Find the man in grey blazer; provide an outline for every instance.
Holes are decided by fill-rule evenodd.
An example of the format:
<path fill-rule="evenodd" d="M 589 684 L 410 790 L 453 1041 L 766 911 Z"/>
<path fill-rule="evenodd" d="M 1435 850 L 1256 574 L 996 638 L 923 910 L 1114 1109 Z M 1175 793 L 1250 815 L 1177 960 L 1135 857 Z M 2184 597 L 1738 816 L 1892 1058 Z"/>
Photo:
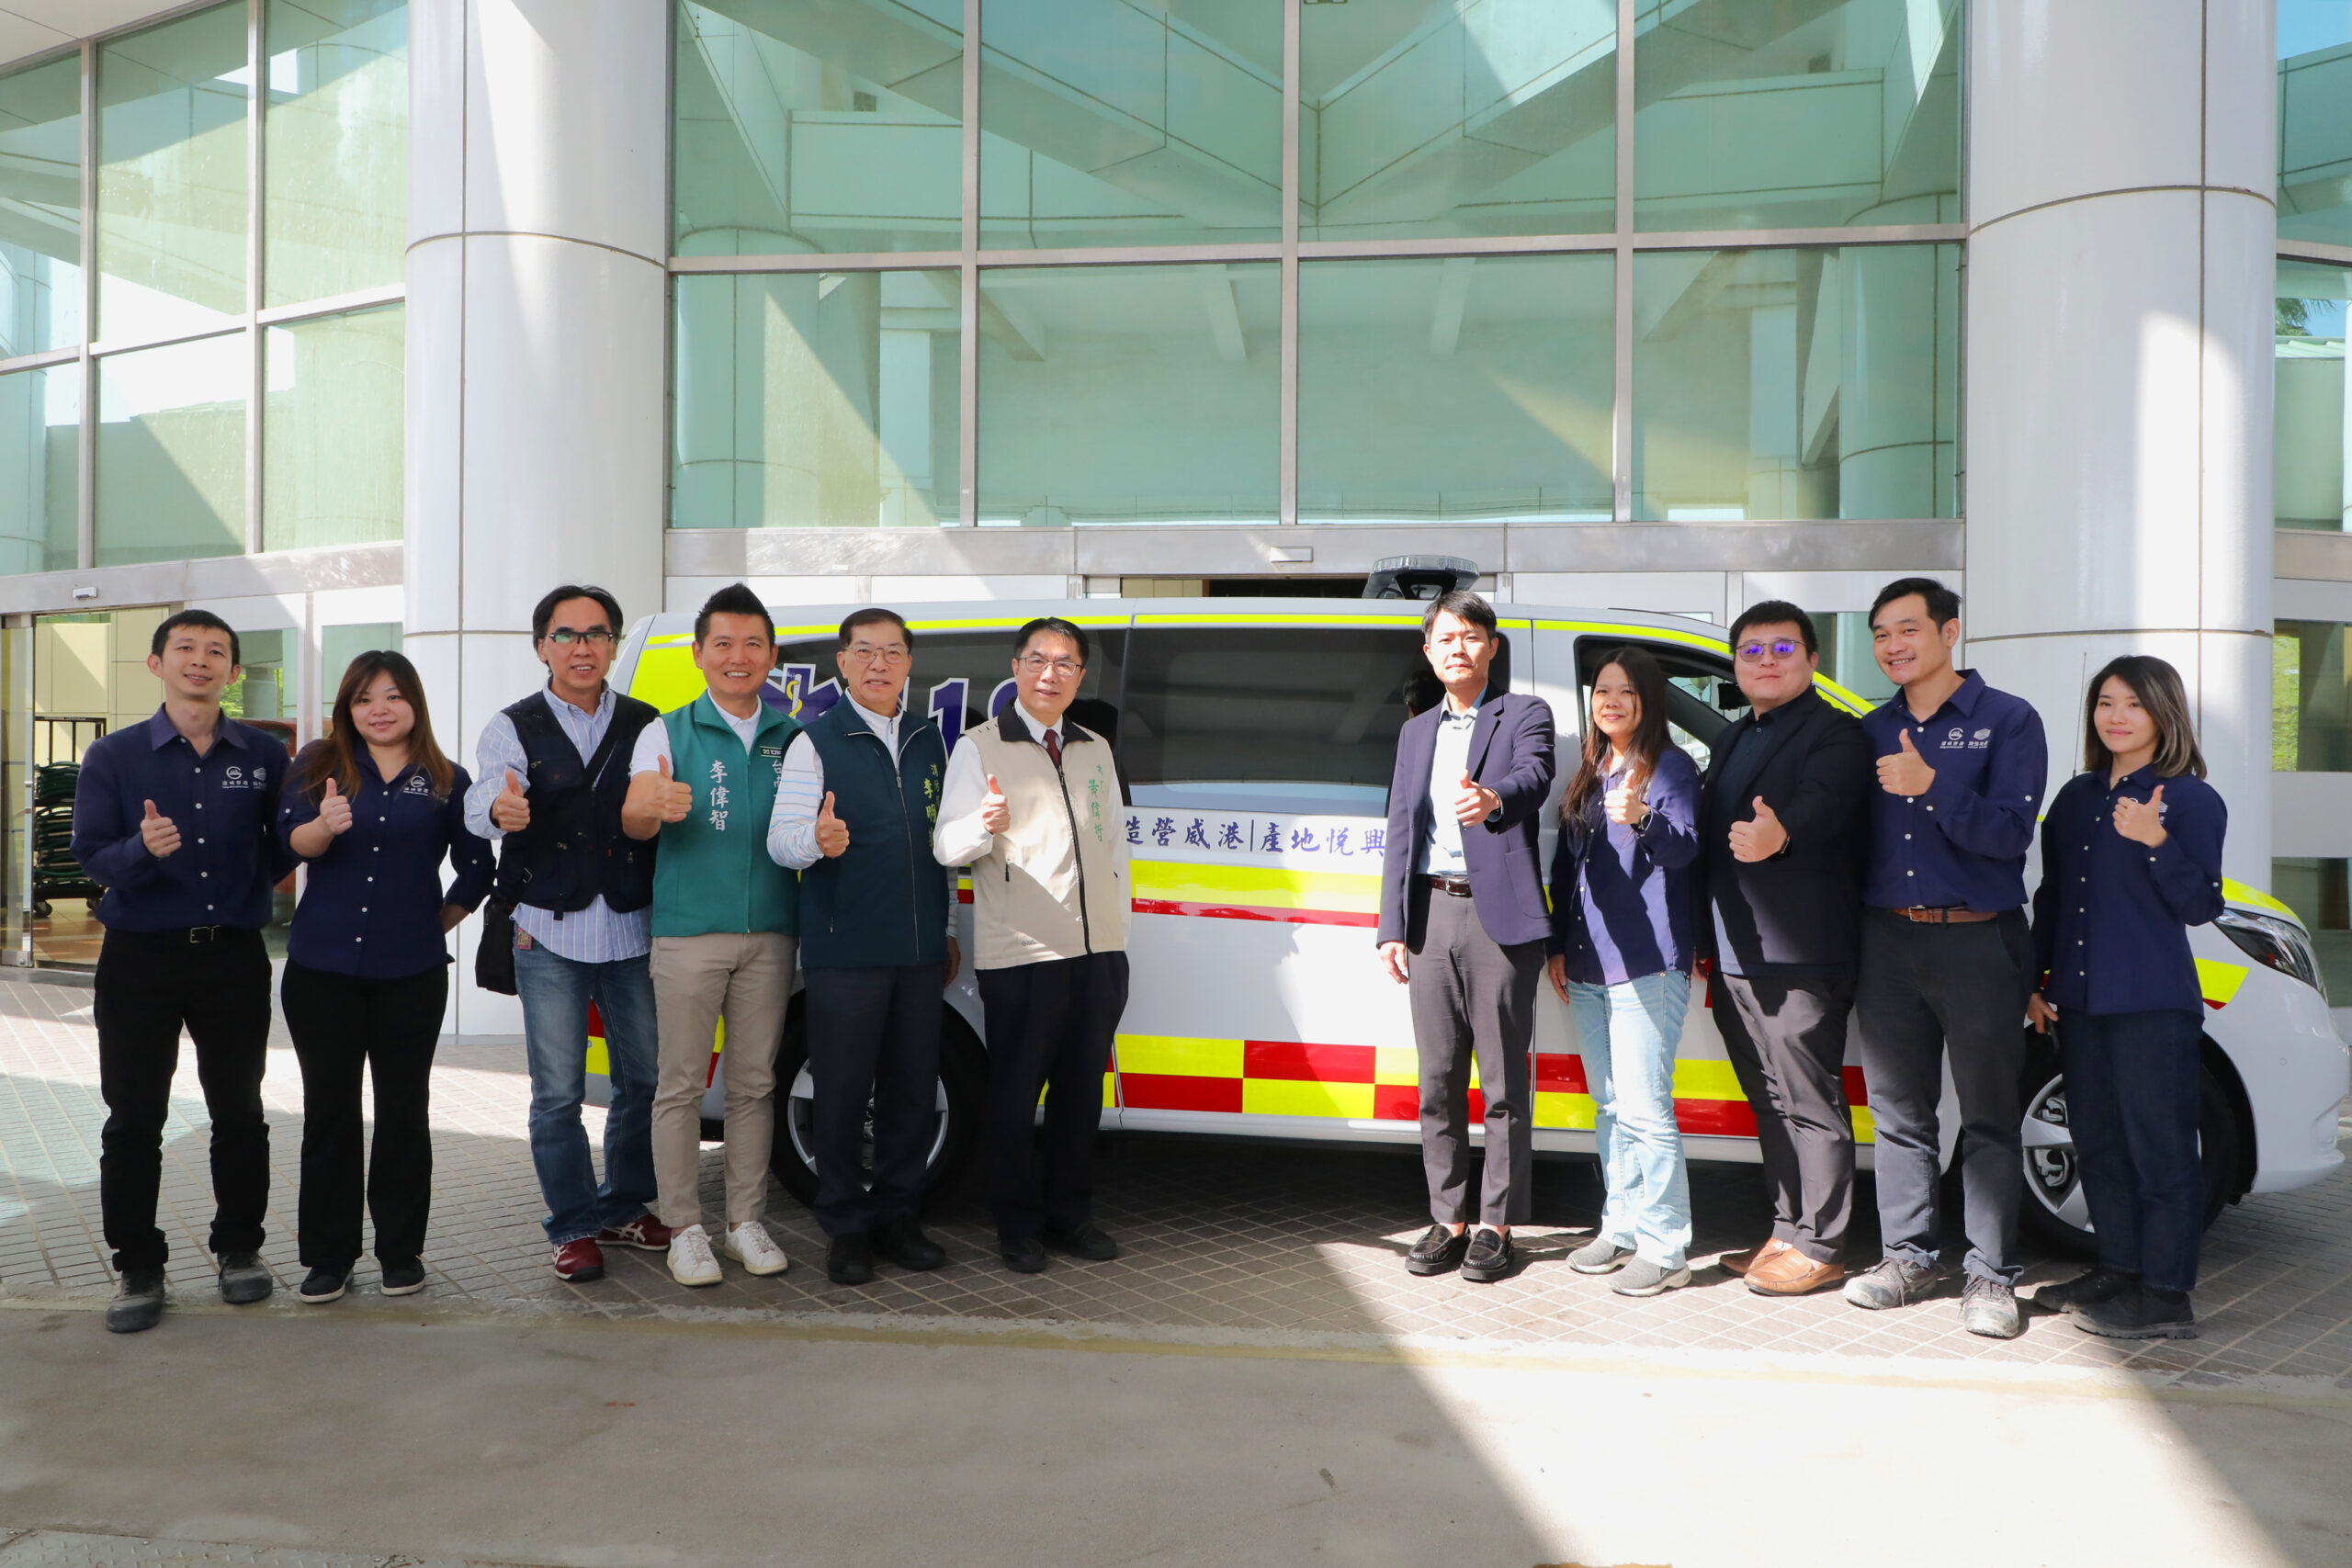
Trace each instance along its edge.
<path fill-rule="evenodd" d="M 1408 988 L 1419 1069 L 1419 1122 L 1433 1224 L 1407 1257 L 1410 1272 L 1428 1276 L 1459 1265 L 1464 1280 L 1486 1283 L 1507 1276 L 1518 1263 L 1510 1227 L 1527 1217 L 1532 1162 L 1531 1043 L 1550 923 L 1537 843 L 1541 817 L 1555 775 L 1555 724 L 1548 704 L 1488 684 L 1500 641 L 1493 610 L 1475 593 L 1456 591 L 1436 599 L 1424 618 L 1424 651 L 1444 692 L 1443 700 L 1408 721 L 1399 735 L 1385 843 L 1379 952 L 1389 975 Z M 1474 1055 L 1484 1098 L 1484 1170 L 1473 1237 L 1466 1105 Z"/>

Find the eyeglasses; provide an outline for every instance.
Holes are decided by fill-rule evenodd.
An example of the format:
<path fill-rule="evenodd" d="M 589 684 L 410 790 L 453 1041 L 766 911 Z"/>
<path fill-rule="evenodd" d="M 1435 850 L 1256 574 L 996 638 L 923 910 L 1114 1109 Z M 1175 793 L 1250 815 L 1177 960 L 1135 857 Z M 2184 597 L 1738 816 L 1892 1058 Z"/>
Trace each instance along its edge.
<path fill-rule="evenodd" d="M 907 663 L 910 656 L 910 650 L 900 644 L 884 647 L 861 643 L 854 645 L 844 651 L 853 663 L 870 664 L 878 661 L 888 667 L 894 668 Z"/>
<path fill-rule="evenodd" d="M 1770 642 L 1753 641 L 1738 646 L 1736 656 L 1742 663 L 1760 663 L 1768 654 L 1776 659 L 1785 660 L 1796 657 L 1803 648 L 1801 641 L 1782 637 Z"/>
<path fill-rule="evenodd" d="M 547 639 L 561 649 L 568 649 L 582 643 L 596 646 L 610 646 L 616 641 L 616 635 L 607 628 L 596 627 L 582 630 L 566 627 L 553 630 L 547 634 Z"/>
<path fill-rule="evenodd" d="M 1028 654 L 1021 657 L 1018 662 L 1023 669 L 1034 675 L 1050 670 L 1054 674 L 1066 678 L 1076 674 L 1082 668 L 1079 661 L 1067 658 L 1048 658 L 1036 654 Z"/>

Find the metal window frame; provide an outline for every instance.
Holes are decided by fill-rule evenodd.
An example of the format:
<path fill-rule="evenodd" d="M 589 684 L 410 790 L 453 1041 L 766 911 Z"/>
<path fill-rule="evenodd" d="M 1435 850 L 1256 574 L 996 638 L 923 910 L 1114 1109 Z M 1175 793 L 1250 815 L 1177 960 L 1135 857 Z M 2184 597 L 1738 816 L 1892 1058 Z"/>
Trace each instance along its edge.
<path fill-rule="evenodd" d="M 2277 244 L 2277 259 L 2352 266 L 2352 244 L 2335 244 L 2314 242 L 2291 241 L 2281 238 Z"/>

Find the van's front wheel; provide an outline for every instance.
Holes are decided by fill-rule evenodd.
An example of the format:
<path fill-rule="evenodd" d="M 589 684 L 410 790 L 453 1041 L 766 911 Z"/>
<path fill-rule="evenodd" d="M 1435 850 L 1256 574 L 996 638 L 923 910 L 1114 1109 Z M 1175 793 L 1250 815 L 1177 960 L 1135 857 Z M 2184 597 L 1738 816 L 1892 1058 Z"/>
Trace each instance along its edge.
<path fill-rule="evenodd" d="M 951 1008 L 944 1015 L 939 1073 L 934 1098 L 935 1118 L 922 1180 L 923 1192 L 931 1193 L 960 1168 L 977 1137 L 985 1085 L 985 1055 L 978 1037 Z M 814 1081 L 809 1068 L 805 1018 L 796 1015 L 786 1028 L 775 1065 L 779 1100 L 770 1167 L 783 1188 L 804 1204 L 814 1205 L 820 1179 L 813 1150 Z M 862 1183 L 870 1184 L 871 1110 L 869 1105 L 863 1146 Z"/>
<path fill-rule="evenodd" d="M 2098 1252 L 2066 1103 L 2064 1073 L 2055 1042 L 2037 1034 L 2029 1036 L 2027 1066 L 2021 1082 L 2021 1156 L 2024 1168 L 2023 1229 L 2038 1242 L 2062 1254 L 2091 1259 Z M 2199 1066 L 2199 1153 L 2206 1190 L 2204 1221 L 2209 1226 L 2227 1204 L 2239 1163 L 2241 1134 L 2228 1091 L 2209 1066 Z"/>

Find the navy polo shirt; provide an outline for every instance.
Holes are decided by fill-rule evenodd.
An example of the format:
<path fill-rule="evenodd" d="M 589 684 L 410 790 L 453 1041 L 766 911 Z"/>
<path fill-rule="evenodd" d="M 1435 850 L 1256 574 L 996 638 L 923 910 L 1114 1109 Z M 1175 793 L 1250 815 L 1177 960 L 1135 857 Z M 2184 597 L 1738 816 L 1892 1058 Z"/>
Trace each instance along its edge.
<path fill-rule="evenodd" d="M 2072 1009 L 2097 1015 L 2160 1010 L 2202 1012 L 2202 992 L 2190 950 L 2187 928 L 2212 920 L 2223 911 L 2222 856 L 2227 817 L 2225 803 L 2211 785 L 2190 774 L 2162 779 L 2144 767 L 2110 784 L 2106 771 L 2078 774 L 2059 790 L 2043 826 L 2041 881 L 2034 896 L 2034 935 L 2041 993 L 2063 1015 Z M 2166 840 L 2154 849 L 2124 837 L 2113 824 L 2114 807 L 2123 797 L 2146 802 L 2159 784 L 2165 790 L 2161 811 Z"/>
<path fill-rule="evenodd" d="M 1692 911 L 1698 852 L 1699 772 L 1690 756 L 1669 744 L 1662 752 L 1644 795 L 1650 814 L 1642 828 L 1617 824 L 1607 819 L 1602 794 L 1624 781 L 1626 770 L 1606 775 L 1578 824 L 1562 826 L 1550 880 L 1555 930 L 1549 951 L 1565 954 L 1566 979 L 1594 985 L 1617 985 L 1651 975 L 1691 970 L 1693 952 Z"/>
<path fill-rule="evenodd" d="M 361 978 L 391 979 L 418 975 L 451 961 L 439 917 L 445 903 L 473 910 L 490 891 L 493 872 L 492 846 L 464 825 L 464 801 L 470 781 L 464 768 L 453 766 L 453 784 L 444 798 L 435 799 L 426 771 L 412 764 L 388 782 L 380 777 L 372 755 L 363 748 L 356 761 L 360 785 L 352 798 L 352 825 L 312 860 L 288 939 L 288 957 L 309 968 Z M 289 844 L 293 830 L 317 818 L 320 802 L 304 784 L 287 789 L 277 819 L 280 840 Z M 310 761 L 324 745 L 316 741 L 297 759 L 297 779 L 308 780 Z M 439 876 L 445 857 L 455 866 L 456 879 L 445 891 Z"/>
<path fill-rule="evenodd" d="M 1871 908 L 1956 908 L 1991 914 L 2015 909 L 2025 904 L 2024 867 L 2035 831 L 2041 791 L 2046 786 L 2048 761 L 2042 722 L 2029 702 L 1990 687 L 1970 670 L 1951 697 L 1926 721 L 1914 719 L 1900 691 L 1861 719 L 1877 758 L 1895 754 L 1904 731 L 1936 775 L 1928 792 L 1917 797 L 1897 796 L 1873 783 L 1870 795 L 1871 853 L 1862 902 Z"/>
<path fill-rule="evenodd" d="M 273 887 L 294 865 L 271 832 L 288 761 L 283 744 L 267 733 L 222 716 L 213 742 L 200 757 L 160 706 L 148 721 L 105 736 L 85 752 L 77 784 L 72 841 L 73 854 L 89 877 L 107 887 L 96 916 L 109 930 L 152 932 L 215 925 L 258 931 L 271 919 Z M 180 848 L 160 860 L 146 850 L 140 828 L 148 800 L 180 830 Z"/>

